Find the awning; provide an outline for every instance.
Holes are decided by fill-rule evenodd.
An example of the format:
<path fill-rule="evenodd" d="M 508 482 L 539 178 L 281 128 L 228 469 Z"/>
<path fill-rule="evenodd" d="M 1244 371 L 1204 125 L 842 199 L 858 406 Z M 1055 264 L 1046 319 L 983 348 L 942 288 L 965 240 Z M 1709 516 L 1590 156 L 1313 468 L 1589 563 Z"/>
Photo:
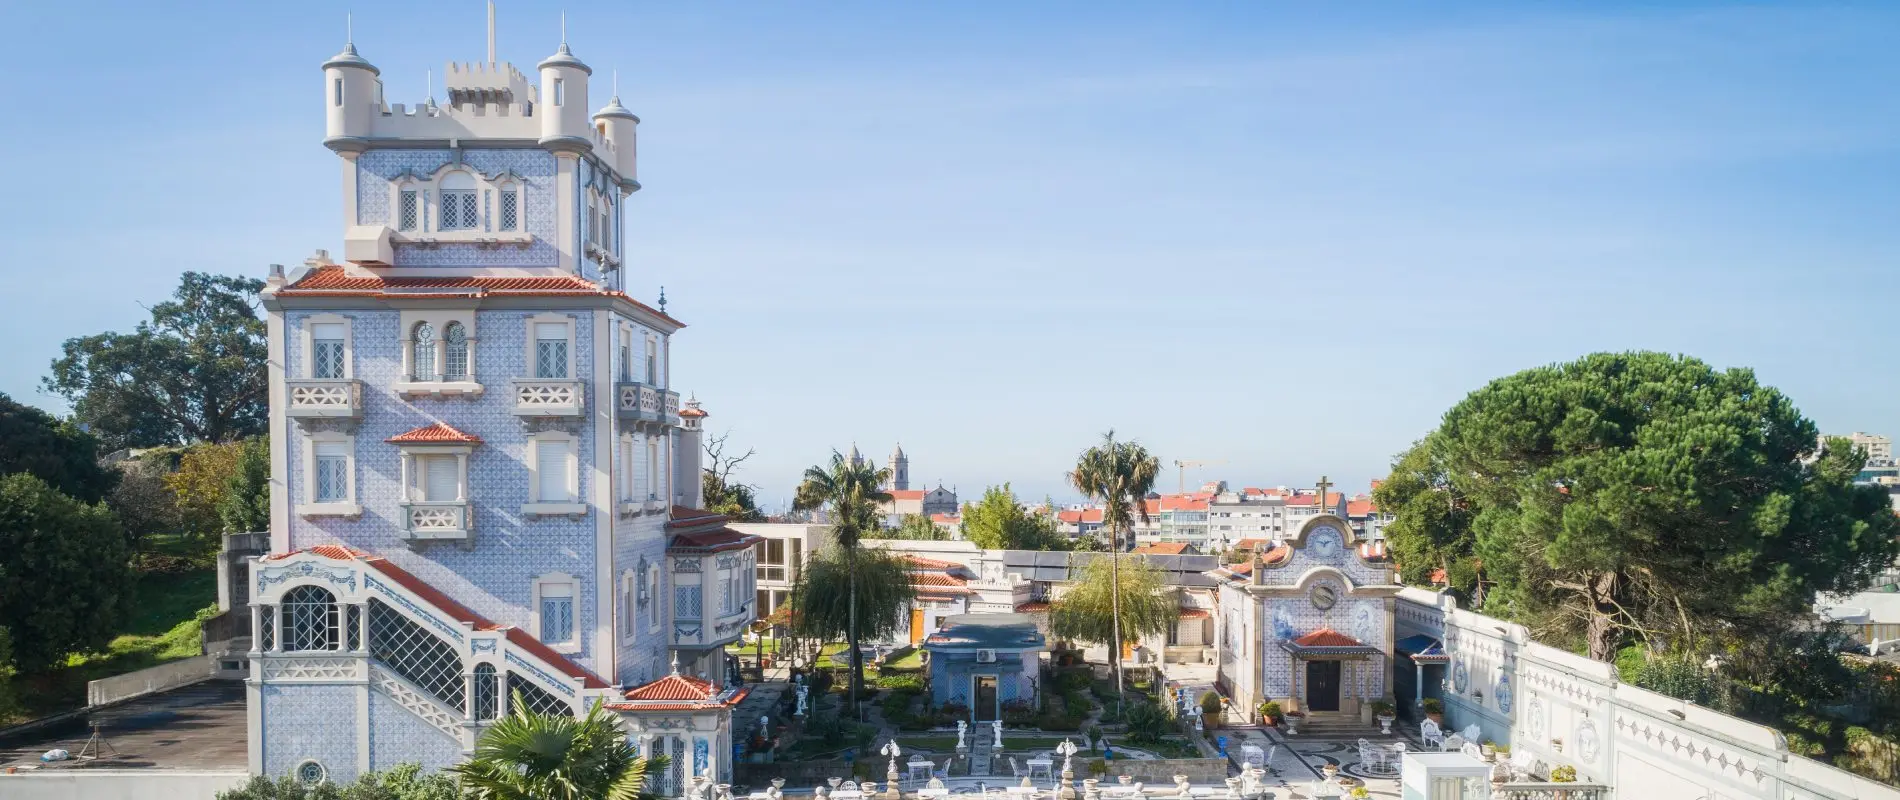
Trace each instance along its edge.
<path fill-rule="evenodd" d="M 1416 664 L 1444 664 L 1449 662 L 1449 658 L 1445 653 L 1440 641 L 1427 635 L 1420 634 L 1398 640 L 1395 644 L 1395 650 L 1411 657 Z"/>

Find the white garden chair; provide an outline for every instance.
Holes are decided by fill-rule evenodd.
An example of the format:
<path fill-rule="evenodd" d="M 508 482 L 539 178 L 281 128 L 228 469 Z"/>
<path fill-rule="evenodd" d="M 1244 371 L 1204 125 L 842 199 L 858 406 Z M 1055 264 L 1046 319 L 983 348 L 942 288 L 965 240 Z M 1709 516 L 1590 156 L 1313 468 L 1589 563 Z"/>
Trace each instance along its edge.
<path fill-rule="evenodd" d="M 1455 752 L 1460 751 L 1467 741 L 1460 735 L 1456 734 L 1452 734 L 1443 738 L 1440 743 L 1439 747 L 1441 752 Z"/>
<path fill-rule="evenodd" d="M 1427 718 L 1420 723 L 1420 736 L 1424 744 L 1429 747 L 1436 747 L 1442 744 L 1444 737 L 1443 731 L 1438 724 Z"/>

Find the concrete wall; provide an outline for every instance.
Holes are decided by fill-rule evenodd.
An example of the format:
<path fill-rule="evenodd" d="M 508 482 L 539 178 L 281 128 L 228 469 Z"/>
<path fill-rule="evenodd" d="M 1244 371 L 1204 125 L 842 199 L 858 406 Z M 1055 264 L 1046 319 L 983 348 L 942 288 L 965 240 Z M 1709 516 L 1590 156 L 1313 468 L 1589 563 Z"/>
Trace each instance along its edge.
<path fill-rule="evenodd" d="M 1199 784 L 1219 783 L 1228 777 L 1228 763 L 1226 759 L 1215 758 L 1211 759 L 1169 759 L 1149 760 L 1119 759 L 1106 763 L 1107 777 L 1103 784 L 1113 783 L 1117 777 L 1125 775 L 1151 787 L 1173 785 L 1175 775 L 1186 775 L 1191 782 Z M 1085 776 L 1078 775 L 1078 780 Z"/>
<path fill-rule="evenodd" d="M 12 775 L 0 775 L 0 796 L 10 800 L 211 800 L 218 792 L 240 787 L 250 776 L 244 772 L 208 772 L 157 770 L 60 770 L 36 770 Z"/>
<path fill-rule="evenodd" d="M 88 682 L 87 701 L 89 706 L 97 706 L 211 679 L 213 670 L 212 656 L 204 655 L 112 677 Z"/>
<path fill-rule="evenodd" d="M 1453 598 L 1409 587 L 1398 597 L 1398 636 L 1425 634 L 1440 638 L 1451 658 L 1442 695 L 1449 727 L 1459 730 L 1477 724 L 1483 738 L 1509 743 L 1515 753 L 1529 753 L 1547 765 L 1575 765 L 1581 782 L 1612 785 L 1620 797 L 1839 800 L 1900 799 L 1900 791 L 1788 751 L 1783 736 L 1773 729 L 1619 682 L 1614 666 L 1532 642 L 1525 627 L 1457 608 Z"/>

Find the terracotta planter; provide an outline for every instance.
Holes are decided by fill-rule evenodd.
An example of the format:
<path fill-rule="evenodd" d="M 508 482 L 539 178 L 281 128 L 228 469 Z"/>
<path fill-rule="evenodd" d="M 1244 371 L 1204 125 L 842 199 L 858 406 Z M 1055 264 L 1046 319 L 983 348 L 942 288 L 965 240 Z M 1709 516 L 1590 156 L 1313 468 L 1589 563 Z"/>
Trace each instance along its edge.
<path fill-rule="evenodd" d="M 1426 717 L 1434 723 L 1442 727 L 1444 723 L 1444 717 L 1442 713 L 1427 713 Z"/>

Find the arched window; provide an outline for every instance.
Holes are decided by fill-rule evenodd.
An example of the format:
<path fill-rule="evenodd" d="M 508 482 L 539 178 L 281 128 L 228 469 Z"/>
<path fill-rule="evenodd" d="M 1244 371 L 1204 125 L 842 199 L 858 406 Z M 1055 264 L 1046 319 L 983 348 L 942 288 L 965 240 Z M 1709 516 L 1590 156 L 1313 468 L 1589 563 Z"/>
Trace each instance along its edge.
<path fill-rule="evenodd" d="M 495 667 L 491 664 L 483 663 L 477 665 L 474 670 L 474 711 L 476 720 L 493 720 L 497 714 L 498 691 Z"/>
<path fill-rule="evenodd" d="M 455 381 L 467 380 L 469 357 L 466 333 L 463 325 L 459 322 L 451 322 L 445 327 L 443 340 L 444 348 L 444 380 Z"/>
<path fill-rule="evenodd" d="M 434 330 L 427 322 L 416 324 L 413 340 L 413 378 L 417 381 L 426 381 L 435 379 L 435 357 L 436 347 Z"/>
<path fill-rule="evenodd" d="M 283 597 L 284 651 L 321 651 L 338 649 L 341 642 L 340 622 L 334 595 L 321 587 L 306 585 L 288 590 Z"/>
<path fill-rule="evenodd" d="M 480 214 L 476 182 L 469 173 L 457 171 L 444 176 L 440 183 L 440 206 L 441 212 L 439 229 L 444 230 L 472 230 L 480 227 Z"/>

